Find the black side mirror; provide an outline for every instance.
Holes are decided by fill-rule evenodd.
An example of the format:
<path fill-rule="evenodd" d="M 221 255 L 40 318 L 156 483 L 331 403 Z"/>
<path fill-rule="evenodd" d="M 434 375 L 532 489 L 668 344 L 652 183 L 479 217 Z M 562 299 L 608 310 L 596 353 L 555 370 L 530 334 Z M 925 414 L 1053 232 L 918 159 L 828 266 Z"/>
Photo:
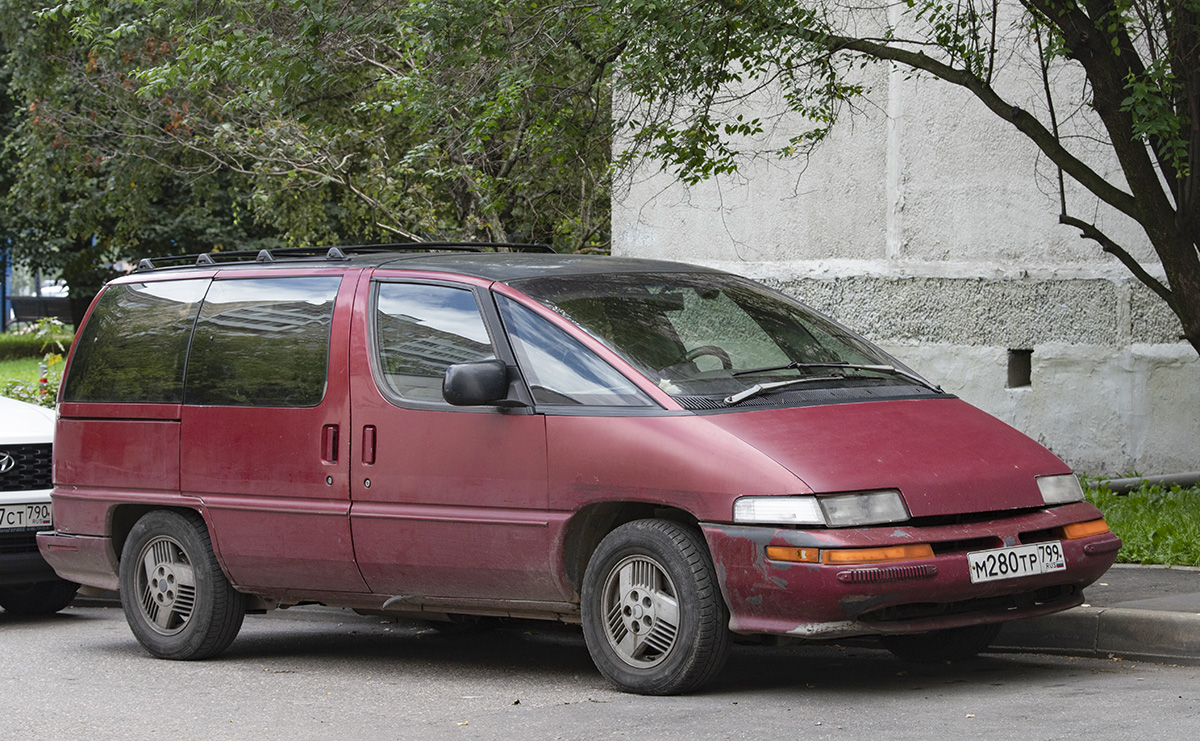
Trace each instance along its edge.
<path fill-rule="evenodd" d="M 446 369 L 442 389 L 444 399 L 451 404 L 458 406 L 478 406 L 501 403 L 506 397 L 508 390 L 508 373 L 504 362 L 497 359 L 451 365 Z"/>

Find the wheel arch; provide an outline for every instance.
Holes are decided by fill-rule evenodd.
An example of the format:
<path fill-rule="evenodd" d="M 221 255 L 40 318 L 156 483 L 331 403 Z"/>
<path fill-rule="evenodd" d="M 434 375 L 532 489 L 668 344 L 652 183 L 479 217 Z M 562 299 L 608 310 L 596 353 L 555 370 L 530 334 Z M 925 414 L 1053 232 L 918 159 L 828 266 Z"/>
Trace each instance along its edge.
<path fill-rule="evenodd" d="M 134 525 L 143 517 L 153 511 L 174 511 L 183 514 L 193 514 L 201 517 L 204 521 L 207 529 L 208 523 L 202 512 L 195 508 L 184 506 L 168 506 L 157 504 L 128 503 L 119 505 L 112 510 L 110 517 L 109 531 L 116 562 L 119 563 L 125 544 Z M 210 529 L 209 536 L 215 547 L 215 543 Z"/>
<path fill-rule="evenodd" d="M 570 519 L 563 538 L 563 563 L 564 573 L 575 598 L 579 598 L 582 588 L 583 576 L 589 562 L 601 540 L 616 528 L 635 520 L 656 518 L 676 522 L 700 531 L 697 517 L 680 508 L 645 502 L 627 501 L 595 503 L 582 508 Z"/>

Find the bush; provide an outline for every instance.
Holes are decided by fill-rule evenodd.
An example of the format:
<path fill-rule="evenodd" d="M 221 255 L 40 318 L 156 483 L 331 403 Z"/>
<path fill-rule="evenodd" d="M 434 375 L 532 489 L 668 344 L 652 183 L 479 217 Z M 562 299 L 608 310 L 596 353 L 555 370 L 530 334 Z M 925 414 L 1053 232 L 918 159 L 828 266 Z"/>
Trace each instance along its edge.
<path fill-rule="evenodd" d="M 0 360 L 28 357 L 39 357 L 51 353 L 65 354 L 72 341 L 73 336 L 65 325 L 57 319 L 47 318 L 20 330 L 0 334 Z"/>
<path fill-rule="evenodd" d="M 49 353 L 44 356 L 44 362 L 39 364 L 39 378 L 35 381 L 12 379 L 0 382 L 0 395 L 51 408 L 55 406 L 58 390 L 62 380 L 63 356 L 58 353 Z"/>

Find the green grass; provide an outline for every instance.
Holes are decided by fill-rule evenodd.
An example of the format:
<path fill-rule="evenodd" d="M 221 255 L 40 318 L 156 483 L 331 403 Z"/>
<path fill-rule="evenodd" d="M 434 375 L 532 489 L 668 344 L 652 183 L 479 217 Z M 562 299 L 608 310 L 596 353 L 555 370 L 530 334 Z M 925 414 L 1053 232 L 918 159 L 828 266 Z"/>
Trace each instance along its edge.
<path fill-rule="evenodd" d="M 45 357 L 28 357 L 0 360 L 0 396 L 5 396 L 53 408 L 57 386 L 61 381 L 63 365 L 62 356 L 54 356 L 50 358 L 47 388 L 43 388 L 39 382 L 41 378 L 39 364 L 46 362 Z"/>
<path fill-rule="evenodd" d="M 0 360 L 0 382 L 12 378 L 17 378 L 24 379 L 27 375 L 30 378 L 37 375 L 37 363 L 43 362 L 41 357 L 10 357 L 10 359 L 4 360 Z"/>
<path fill-rule="evenodd" d="M 0 360 L 0 384 L 10 379 L 33 381 L 37 380 L 38 370 L 38 364 L 43 361 L 38 357 L 24 357 Z"/>
<path fill-rule="evenodd" d="M 0 396 L 5 396 L 48 407 L 53 407 L 62 375 L 63 359 L 73 340 L 71 328 L 52 318 L 47 318 L 21 329 L 0 334 Z M 42 374 L 39 366 L 44 363 L 47 367 L 46 384 L 42 385 Z"/>
<path fill-rule="evenodd" d="M 1118 562 L 1193 566 L 1200 566 L 1200 486 L 1187 488 L 1144 485 L 1126 495 L 1119 495 L 1109 491 L 1103 481 L 1086 481 L 1085 488 L 1087 499 L 1103 511 L 1111 529 L 1123 540 L 1123 546 L 1118 557 Z"/>

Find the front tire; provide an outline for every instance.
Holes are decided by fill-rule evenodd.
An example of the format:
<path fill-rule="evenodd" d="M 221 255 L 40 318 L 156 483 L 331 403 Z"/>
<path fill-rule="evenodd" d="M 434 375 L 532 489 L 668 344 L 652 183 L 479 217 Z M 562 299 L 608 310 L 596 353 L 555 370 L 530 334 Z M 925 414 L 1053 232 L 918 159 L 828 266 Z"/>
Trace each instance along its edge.
<path fill-rule="evenodd" d="M 233 589 L 217 562 L 204 521 L 197 513 L 159 510 L 147 514 L 134 525 L 123 548 L 119 574 L 121 602 L 128 622 L 137 640 L 155 657 L 188 661 L 208 658 L 224 651 L 237 635 L 245 615 L 245 597 Z"/>
<path fill-rule="evenodd" d="M 728 615 L 708 551 L 700 533 L 673 521 L 647 518 L 619 526 L 601 541 L 586 568 L 582 590 L 582 623 L 587 646 L 596 666 L 607 679 L 624 691 L 655 695 L 679 694 L 695 690 L 713 678 L 723 666 L 729 651 Z"/>
<path fill-rule="evenodd" d="M 57 580 L 30 584 L 11 586 L 0 588 L 0 606 L 7 612 L 18 615 L 48 615 L 62 610 L 74 600 L 79 584 L 58 579 Z"/>

